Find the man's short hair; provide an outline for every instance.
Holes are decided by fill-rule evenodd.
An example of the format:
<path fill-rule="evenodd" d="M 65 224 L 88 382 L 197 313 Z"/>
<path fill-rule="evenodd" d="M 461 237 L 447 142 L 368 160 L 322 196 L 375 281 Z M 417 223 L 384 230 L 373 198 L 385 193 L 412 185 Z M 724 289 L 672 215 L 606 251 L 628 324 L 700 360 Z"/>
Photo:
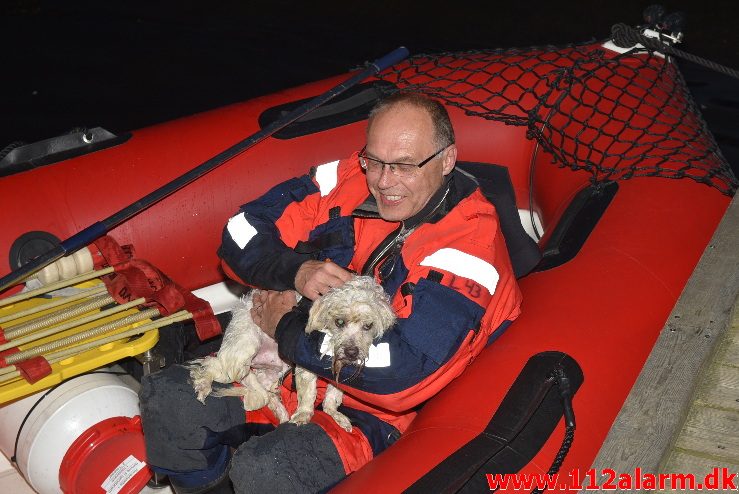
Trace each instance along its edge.
<path fill-rule="evenodd" d="M 375 116 L 399 104 L 407 104 L 425 110 L 432 120 L 435 131 L 434 140 L 438 148 L 444 148 L 455 143 L 455 137 L 453 128 L 446 108 L 439 102 L 422 94 L 408 91 L 400 91 L 380 100 L 372 109 L 369 114 L 368 126 L 368 130 Z"/>

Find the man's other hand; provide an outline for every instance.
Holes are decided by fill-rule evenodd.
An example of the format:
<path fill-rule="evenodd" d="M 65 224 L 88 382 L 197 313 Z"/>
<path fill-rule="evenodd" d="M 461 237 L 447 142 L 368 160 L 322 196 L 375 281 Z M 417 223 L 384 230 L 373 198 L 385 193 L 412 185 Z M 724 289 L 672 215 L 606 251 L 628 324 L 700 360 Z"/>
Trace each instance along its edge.
<path fill-rule="evenodd" d="M 260 291 L 254 295 L 252 308 L 250 312 L 253 320 L 265 333 L 274 338 L 277 326 L 281 318 L 295 306 L 296 300 L 295 291 L 289 290 L 287 291 Z"/>

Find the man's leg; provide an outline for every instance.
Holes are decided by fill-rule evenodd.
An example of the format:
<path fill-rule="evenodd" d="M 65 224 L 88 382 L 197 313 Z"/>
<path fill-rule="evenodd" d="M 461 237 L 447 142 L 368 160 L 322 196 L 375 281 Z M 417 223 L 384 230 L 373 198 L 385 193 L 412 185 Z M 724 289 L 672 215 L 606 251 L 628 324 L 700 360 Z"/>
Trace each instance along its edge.
<path fill-rule="evenodd" d="M 230 472 L 231 479 L 237 494 L 261 492 L 294 493 L 320 492 L 328 489 L 346 476 L 342 460 L 333 442 L 322 428 L 313 422 L 299 427 L 290 423 L 281 424 L 276 430 L 259 437 L 253 437 L 239 448 L 234 455 Z"/>
<path fill-rule="evenodd" d="M 214 398 L 209 396 L 204 405 L 197 400 L 189 379 L 189 371 L 184 367 L 176 365 L 144 377 L 140 394 L 141 414 L 146 444 L 147 462 L 156 472 L 168 474 L 174 486 L 180 486 L 179 492 L 197 492 L 200 487 L 216 484 L 227 477 L 230 458 L 229 444 L 233 444 L 235 432 L 242 434 L 244 429 L 245 414 L 241 400 L 235 397 Z M 214 388 L 220 386 L 214 383 Z"/>

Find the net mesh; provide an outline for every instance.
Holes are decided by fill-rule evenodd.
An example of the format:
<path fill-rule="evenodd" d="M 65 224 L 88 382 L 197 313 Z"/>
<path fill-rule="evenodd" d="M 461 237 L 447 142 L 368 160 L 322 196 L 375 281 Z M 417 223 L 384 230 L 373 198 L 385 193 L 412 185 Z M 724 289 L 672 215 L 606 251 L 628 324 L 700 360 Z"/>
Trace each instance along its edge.
<path fill-rule="evenodd" d="M 702 118 L 679 71 L 673 64 L 657 54 L 632 51 L 620 54 L 604 49 L 600 43 L 557 47 L 477 51 L 416 56 L 382 73 L 380 78 L 395 84 L 400 88 L 424 93 L 457 107 L 469 115 L 527 128 L 527 138 L 534 139 L 551 154 L 557 166 L 589 171 L 593 183 L 649 176 L 672 178 L 689 178 L 716 188 L 729 196 L 736 191 L 737 181 Z"/>

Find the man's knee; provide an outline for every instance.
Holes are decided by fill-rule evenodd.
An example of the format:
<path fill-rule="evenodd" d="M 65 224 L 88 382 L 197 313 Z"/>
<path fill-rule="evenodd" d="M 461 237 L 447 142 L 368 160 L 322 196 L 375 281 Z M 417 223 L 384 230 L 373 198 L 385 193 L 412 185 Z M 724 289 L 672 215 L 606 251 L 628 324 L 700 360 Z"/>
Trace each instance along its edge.
<path fill-rule="evenodd" d="M 346 475 L 342 461 L 334 444 L 320 426 L 312 423 L 302 426 L 287 423 L 280 426 L 274 431 L 259 437 L 253 437 L 237 450 L 232 460 L 230 475 L 237 493 L 260 492 L 316 492 L 321 491 L 341 480 Z"/>
<path fill-rule="evenodd" d="M 146 443 L 148 461 L 153 465 L 173 470 L 191 470 L 209 467 L 210 456 L 207 450 L 202 449 L 210 435 L 209 430 L 217 432 L 226 430 L 244 422 L 244 412 L 242 403 L 238 398 L 232 397 L 221 398 L 207 397 L 205 405 L 197 401 L 192 387 L 189 382 L 189 371 L 184 367 L 176 365 L 142 378 L 142 387 L 139 393 L 142 421 Z"/>

